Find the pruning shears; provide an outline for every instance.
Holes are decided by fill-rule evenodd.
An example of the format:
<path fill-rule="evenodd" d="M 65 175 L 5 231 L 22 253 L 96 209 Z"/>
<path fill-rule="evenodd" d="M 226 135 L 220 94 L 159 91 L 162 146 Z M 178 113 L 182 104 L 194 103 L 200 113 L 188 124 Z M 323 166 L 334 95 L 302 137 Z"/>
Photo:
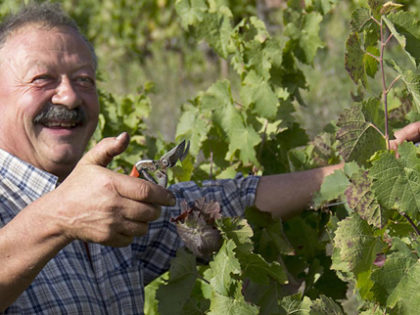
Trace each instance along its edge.
<path fill-rule="evenodd" d="M 189 141 L 184 140 L 166 153 L 158 160 L 144 159 L 146 160 L 139 160 L 133 167 L 130 176 L 137 177 L 141 177 L 149 181 L 164 187 L 168 186 L 167 185 L 167 177 L 166 170 L 176 164 L 178 160 L 182 161 L 187 155 L 189 150 Z M 154 177 L 149 173 L 154 172 Z"/>

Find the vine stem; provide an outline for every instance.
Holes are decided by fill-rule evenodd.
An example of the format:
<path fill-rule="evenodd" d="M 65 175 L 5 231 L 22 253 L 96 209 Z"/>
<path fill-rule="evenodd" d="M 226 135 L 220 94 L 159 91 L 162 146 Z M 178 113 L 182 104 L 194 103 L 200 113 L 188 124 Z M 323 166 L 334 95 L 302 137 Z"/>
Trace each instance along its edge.
<path fill-rule="evenodd" d="M 418 236 L 420 236 L 420 231 L 419 229 L 412 219 L 404 212 L 400 213 L 404 216 L 413 228 Z"/>
<path fill-rule="evenodd" d="M 388 116 L 388 109 L 387 96 L 389 91 L 386 84 L 385 74 L 384 67 L 384 51 L 385 47 L 389 41 L 392 36 L 392 34 L 390 34 L 385 40 L 384 37 L 384 30 L 383 19 L 381 18 L 379 22 L 380 32 L 380 45 L 381 43 L 379 61 L 380 65 L 382 80 L 382 93 L 384 105 L 385 119 L 385 136 L 386 146 L 389 151 L 390 149 L 389 131 Z"/>
<path fill-rule="evenodd" d="M 369 126 L 373 127 L 377 132 L 381 134 L 383 138 L 387 138 L 386 137 L 378 127 L 372 123 L 369 123 Z"/>

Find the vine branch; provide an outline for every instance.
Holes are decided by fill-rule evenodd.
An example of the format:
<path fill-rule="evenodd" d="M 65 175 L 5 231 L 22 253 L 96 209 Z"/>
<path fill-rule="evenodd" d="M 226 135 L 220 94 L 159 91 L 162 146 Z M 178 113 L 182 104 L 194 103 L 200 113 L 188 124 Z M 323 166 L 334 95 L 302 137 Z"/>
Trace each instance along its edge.
<path fill-rule="evenodd" d="M 401 77 L 401 75 L 398 75 L 390 84 L 388 87 L 387 93 L 389 93 L 393 86 Z"/>
<path fill-rule="evenodd" d="M 382 92 L 384 105 L 385 119 L 385 136 L 386 146 L 389 151 L 390 147 L 389 132 L 388 117 L 388 108 L 387 95 L 389 91 L 388 90 L 386 83 L 384 67 L 384 50 L 387 43 L 390 38 L 390 36 L 389 35 L 385 41 L 384 38 L 384 29 L 383 20 L 382 17 L 379 23 L 380 31 L 380 44 L 381 42 L 379 60 L 381 72 L 382 80 Z"/>
<path fill-rule="evenodd" d="M 400 213 L 404 216 L 413 228 L 418 236 L 420 236 L 420 231 L 419 229 L 412 219 L 404 212 Z"/>
<path fill-rule="evenodd" d="M 378 133 L 380 133 L 383 138 L 386 138 L 385 134 L 375 125 L 373 123 L 369 122 L 369 126 L 374 128 Z"/>

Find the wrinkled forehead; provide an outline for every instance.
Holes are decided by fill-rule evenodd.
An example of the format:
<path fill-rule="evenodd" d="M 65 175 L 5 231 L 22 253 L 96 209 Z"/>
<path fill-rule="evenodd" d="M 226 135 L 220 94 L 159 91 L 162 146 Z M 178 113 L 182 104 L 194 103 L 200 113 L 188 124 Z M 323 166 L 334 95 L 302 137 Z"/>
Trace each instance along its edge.
<path fill-rule="evenodd" d="M 39 52 L 42 59 L 41 52 L 54 52 L 58 55 L 64 52 L 76 55 L 80 55 L 80 57 L 90 61 L 94 69 L 96 69 L 96 58 L 90 46 L 80 33 L 73 29 L 67 26 L 56 26 L 52 27 L 47 25 L 36 23 L 38 24 L 31 23 L 18 28 L 12 31 L 7 37 L 5 42 L 0 48 L 0 63 L 6 59 L 22 57 L 23 61 L 25 54 L 30 53 Z"/>

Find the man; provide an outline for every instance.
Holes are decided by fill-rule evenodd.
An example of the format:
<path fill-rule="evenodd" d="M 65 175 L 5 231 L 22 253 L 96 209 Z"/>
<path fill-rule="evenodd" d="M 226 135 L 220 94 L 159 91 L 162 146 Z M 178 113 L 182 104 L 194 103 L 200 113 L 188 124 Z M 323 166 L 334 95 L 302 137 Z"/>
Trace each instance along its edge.
<path fill-rule="evenodd" d="M 0 27 L 0 287 L 0 312 L 19 314 L 33 313 L 122 314 L 142 314 L 144 285 L 167 269 L 171 258 L 182 244 L 169 218 L 178 216 L 180 200 L 192 201 L 204 196 L 211 200 L 219 200 L 225 215 L 241 215 L 245 207 L 254 204 L 260 209 L 278 217 L 291 216 L 307 206 L 325 176 L 342 166 L 338 165 L 302 172 L 261 177 L 240 177 L 230 180 L 209 182 L 200 187 L 191 182 L 174 185 L 168 190 L 149 182 L 113 172 L 105 167 L 113 157 L 124 151 L 128 143 L 128 135 L 124 133 L 115 138 L 104 139 L 82 157 L 86 145 L 97 124 L 99 107 L 95 83 L 96 58 L 92 47 L 80 33 L 76 25 L 54 5 L 45 4 L 28 7 L 2 23 Z"/>

